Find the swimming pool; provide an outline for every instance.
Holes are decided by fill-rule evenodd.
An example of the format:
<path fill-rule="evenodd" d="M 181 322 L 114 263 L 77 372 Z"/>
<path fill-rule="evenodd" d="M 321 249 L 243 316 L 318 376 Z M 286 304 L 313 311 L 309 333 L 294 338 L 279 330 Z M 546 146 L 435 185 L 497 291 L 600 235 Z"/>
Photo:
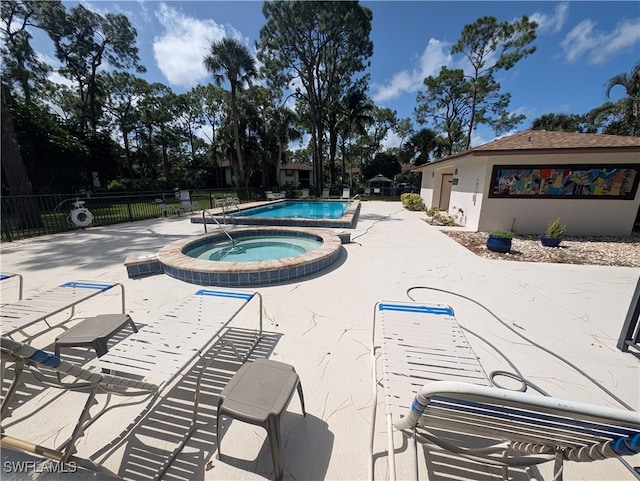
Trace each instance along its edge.
<path fill-rule="evenodd" d="M 329 200 L 281 200 L 235 211 L 218 214 L 212 216 L 194 217 L 190 218 L 192 223 L 209 223 L 234 224 L 284 226 L 343 228 L 356 228 L 360 207 L 360 199 L 351 201 Z"/>
<path fill-rule="evenodd" d="M 304 201 L 287 200 L 231 213 L 230 216 L 235 217 L 281 218 L 294 219 L 298 218 L 313 219 L 337 219 L 341 217 L 347 209 L 349 205 L 349 201 Z"/>

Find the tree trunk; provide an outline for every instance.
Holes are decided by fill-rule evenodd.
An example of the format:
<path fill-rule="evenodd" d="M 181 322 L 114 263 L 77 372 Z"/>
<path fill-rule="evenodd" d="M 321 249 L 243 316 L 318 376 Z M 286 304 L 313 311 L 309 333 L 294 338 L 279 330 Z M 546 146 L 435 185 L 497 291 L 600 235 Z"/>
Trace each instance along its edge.
<path fill-rule="evenodd" d="M 36 203 L 33 197 L 33 190 L 24 165 L 11 114 L 7 105 L 5 92 L 3 90 L 1 104 L 1 148 L 2 168 L 7 186 L 12 196 L 17 196 L 13 206 L 3 206 L 2 212 L 3 218 L 8 215 L 9 219 L 3 219 L 3 222 L 12 220 L 11 217 L 15 216 L 14 220 L 18 229 L 35 228 L 44 226 Z"/>

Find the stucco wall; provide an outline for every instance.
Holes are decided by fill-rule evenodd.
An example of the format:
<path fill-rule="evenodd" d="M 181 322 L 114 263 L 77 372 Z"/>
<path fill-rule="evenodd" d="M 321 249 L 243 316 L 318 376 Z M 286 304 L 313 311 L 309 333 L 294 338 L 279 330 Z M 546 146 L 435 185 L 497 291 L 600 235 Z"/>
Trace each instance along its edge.
<path fill-rule="evenodd" d="M 585 164 L 639 164 L 639 152 L 581 152 L 561 153 L 550 151 L 547 153 L 530 153 L 490 155 L 465 155 L 423 167 L 421 194 L 427 206 L 438 205 L 440 190 L 439 185 L 442 173 L 455 173 L 448 211 L 454 215 L 458 209 L 463 209 L 462 224 L 469 229 L 484 232 L 500 229 L 512 229 L 521 234 L 541 234 L 551 218 L 559 217 L 567 227 L 566 235 L 621 236 L 630 235 L 640 204 L 640 188 L 636 193 L 635 200 L 562 198 L 550 199 L 526 197 L 520 198 L 489 198 L 491 174 L 494 165 Z"/>

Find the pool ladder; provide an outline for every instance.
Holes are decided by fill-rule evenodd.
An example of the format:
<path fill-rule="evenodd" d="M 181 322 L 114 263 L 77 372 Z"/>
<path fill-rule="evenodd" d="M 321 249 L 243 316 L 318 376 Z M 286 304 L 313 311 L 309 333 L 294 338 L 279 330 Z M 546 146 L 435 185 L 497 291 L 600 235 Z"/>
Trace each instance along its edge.
<path fill-rule="evenodd" d="M 220 229 L 232 243 L 232 247 L 236 247 L 236 241 L 222 225 L 213 214 L 209 214 L 211 217 L 215 222 Z M 207 232 L 207 224 L 205 218 L 206 211 L 203 211 L 203 220 L 204 230 L 206 234 Z"/>

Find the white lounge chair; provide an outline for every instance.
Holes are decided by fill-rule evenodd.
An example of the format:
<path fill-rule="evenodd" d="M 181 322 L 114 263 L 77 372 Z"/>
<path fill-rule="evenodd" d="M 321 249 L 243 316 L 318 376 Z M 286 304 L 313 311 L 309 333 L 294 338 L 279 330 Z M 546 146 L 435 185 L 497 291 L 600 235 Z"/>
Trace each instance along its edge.
<path fill-rule="evenodd" d="M 342 194 L 341 199 L 350 199 L 350 188 L 343 188 L 343 190 Z"/>
<path fill-rule="evenodd" d="M 179 442 L 157 474 L 157 478 L 161 477 L 195 430 L 202 373 L 216 358 L 215 354 L 221 349 L 220 340 L 231 322 L 253 299 L 258 299 L 258 323 L 253 344 L 249 349 L 249 354 L 262 337 L 262 298 L 258 292 L 215 289 L 201 289 L 164 315 L 141 328 L 135 333 L 111 347 L 107 353 L 81 367 L 62 360 L 51 354 L 2 336 L 3 363 L 11 362 L 15 363 L 15 376 L 2 405 L 2 418 L 9 416 L 12 399 L 21 381 L 22 368 L 27 364 L 38 370 L 53 370 L 64 375 L 63 382 L 69 376 L 74 376 L 84 384 L 89 383 L 88 397 L 71 436 L 63 445 L 56 448 L 33 446 L 37 453 L 43 453 L 65 462 L 75 460 L 92 469 L 100 470 L 91 460 L 79 460 L 74 457 L 76 445 L 87 429 L 108 408 L 107 404 L 95 414 L 89 411 L 95 405 L 98 389 L 125 396 L 154 394 L 137 420 L 137 424 L 143 422 L 145 412 L 166 388 L 172 387 L 179 376 L 188 374 L 202 359 L 204 354 L 214 352 L 209 361 L 202 362 L 194 389 L 194 400 L 188 404 L 192 410 L 191 420 Z M 64 388 L 77 388 L 78 383 L 60 385 Z M 239 357 L 234 345 L 229 345 Z M 117 376 L 107 375 L 113 371 Z"/>
<path fill-rule="evenodd" d="M 390 301 L 380 301 L 375 305 L 372 350 L 374 394 L 371 440 L 370 479 L 374 476 L 373 453 L 378 381 L 384 386 L 388 441 L 388 452 L 390 479 L 396 479 L 393 433 L 396 429 L 409 439 L 414 466 L 413 479 L 418 479 L 418 465 L 415 441 L 434 445 L 450 453 L 476 462 L 502 467 L 504 479 L 508 479 L 508 468 L 532 466 L 550 461 L 554 462 L 554 480 L 562 480 L 563 461 L 590 461 L 640 452 L 640 416 L 636 412 L 591 405 L 492 387 L 456 320 L 452 309 L 445 305 Z M 379 380 L 376 363 L 376 323 L 380 326 L 382 372 Z"/>
<path fill-rule="evenodd" d="M 0 281 L 8 280 L 12 278 L 17 278 L 18 280 L 18 299 L 20 300 L 22 299 L 23 291 L 23 278 L 21 274 L 15 273 L 0 273 Z"/>
<path fill-rule="evenodd" d="M 179 206 L 175 205 L 169 205 L 162 199 L 156 199 L 155 201 L 159 207 L 160 207 L 162 216 L 166 216 L 169 212 L 175 215 L 180 215 L 181 208 Z"/>
<path fill-rule="evenodd" d="M 321 198 L 326 199 L 330 198 L 329 197 L 330 191 L 328 188 L 324 188 L 321 195 Z"/>
<path fill-rule="evenodd" d="M 231 322 L 246 305 L 254 299 L 258 300 L 258 323 L 253 344 L 249 350 L 249 354 L 262 337 L 262 298 L 258 292 L 215 289 L 200 289 L 165 315 L 143 327 L 133 334 L 111 347 L 107 353 L 81 367 L 62 360 L 51 354 L 2 336 L 3 362 L 13 361 L 16 366 L 14 379 L 2 403 L 2 417 L 8 417 L 13 395 L 20 384 L 20 375 L 25 364 L 33 363 L 36 369 L 53 369 L 59 373 L 75 377 L 85 383 L 89 383 L 88 397 L 71 436 L 62 446 L 55 448 L 35 446 L 38 453 L 44 453 L 66 462 L 77 459 L 73 458 L 78 440 L 84 435 L 88 426 L 104 413 L 108 406 L 103 406 L 99 412 L 92 414 L 90 410 L 96 402 L 96 395 L 99 390 L 127 396 L 154 394 L 147 405 L 147 409 L 167 387 L 172 387 L 179 376 L 188 374 L 206 354 L 216 349 L 209 362 L 202 362 L 194 391 L 192 420 L 178 444 L 156 477 L 160 478 L 195 430 L 202 372 L 215 360 L 215 355 L 223 346 L 217 345 Z M 84 465 L 98 469 L 90 460 L 83 460 Z M 64 388 L 76 387 L 79 383 L 60 385 Z M 138 417 L 138 424 L 144 421 L 144 415 Z M 116 372 L 117 376 L 106 375 L 105 372 Z M 231 345 L 236 355 L 240 358 L 235 346 Z"/>
<path fill-rule="evenodd" d="M 193 212 L 195 210 L 200 210 L 200 208 L 198 202 L 192 202 L 189 200 L 181 200 L 181 208 L 185 213 L 188 209 L 189 212 Z"/>
<path fill-rule="evenodd" d="M 125 314 L 125 307 L 124 286 L 120 283 L 99 281 L 71 281 L 21 300 L 9 303 L 0 304 L 0 320 L 2 327 L 2 334 L 9 337 L 22 336 L 22 340 L 32 339 L 54 327 L 64 325 L 74 314 L 76 306 L 80 303 L 92 298 L 119 285 L 121 296 L 121 312 Z M 71 311 L 66 318 L 58 317 L 54 321 L 50 318 L 67 310 Z M 41 323 L 41 328 L 37 325 Z"/>
<path fill-rule="evenodd" d="M 309 197 L 310 189 L 306 188 L 303 188 L 301 194 L 301 199 L 308 199 Z"/>

